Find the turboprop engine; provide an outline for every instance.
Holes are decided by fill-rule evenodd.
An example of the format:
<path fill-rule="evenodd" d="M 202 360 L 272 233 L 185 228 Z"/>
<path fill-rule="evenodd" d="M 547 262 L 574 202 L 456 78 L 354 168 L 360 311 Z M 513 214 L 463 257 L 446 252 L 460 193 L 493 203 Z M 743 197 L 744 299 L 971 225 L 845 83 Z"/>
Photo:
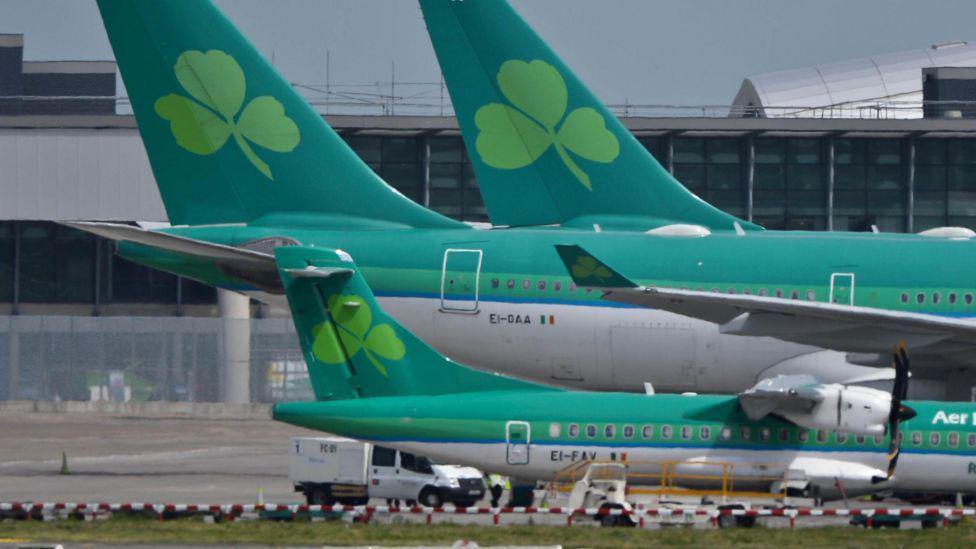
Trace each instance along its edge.
<path fill-rule="evenodd" d="M 828 384 L 809 388 L 821 400 L 810 411 L 796 413 L 785 410 L 778 410 L 776 414 L 800 426 L 812 429 L 842 431 L 858 434 L 873 435 L 886 433 L 892 400 L 890 393 L 875 389 L 856 386 L 845 386 L 838 384 Z"/>
<path fill-rule="evenodd" d="M 743 410 L 750 419 L 757 420 L 772 414 L 809 429 L 842 431 L 856 434 L 871 435 L 896 434 L 899 422 L 914 416 L 915 412 L 901 403 L 907 393 L 908 375 L 908 359 L 903 347 L 897 349 L 894 356 L 895 380 L 892 392 L 852 385 L 833 383 L 826 384 L 809 375 L 779 376 L 762 380 L 753 387 L 739 394 L 738 399 Z"/>

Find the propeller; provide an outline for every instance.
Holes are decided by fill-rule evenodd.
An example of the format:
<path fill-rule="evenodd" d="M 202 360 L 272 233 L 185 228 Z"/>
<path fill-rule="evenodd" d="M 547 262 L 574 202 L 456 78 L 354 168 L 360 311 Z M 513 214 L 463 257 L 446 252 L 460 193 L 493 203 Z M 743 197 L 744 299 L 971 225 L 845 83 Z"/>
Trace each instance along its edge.
<path fill-rule="evenodd" d="M 896 370 L 888 422 L 888 431 L 890 435 L 890 444 L 888 456 L 888 465 L 886 477 L 876 477 L 872 479 L 874 483 L 890 480 L 895 471 L 900 453 L 900 423 L 916 416 L 918 412 L 902 403 L 907 398 L 910 364 L 908 355 L 903 341 L 895 349 L 893 355 L 893 366 Z"/>

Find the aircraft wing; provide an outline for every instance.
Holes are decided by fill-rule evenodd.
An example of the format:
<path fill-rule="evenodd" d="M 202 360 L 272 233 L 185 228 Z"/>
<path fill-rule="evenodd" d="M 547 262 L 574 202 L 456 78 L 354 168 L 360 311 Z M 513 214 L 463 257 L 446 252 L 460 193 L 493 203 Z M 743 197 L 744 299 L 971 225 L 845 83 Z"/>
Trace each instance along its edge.
<path fill-rule="evenodd" d="M 851 353 L 883 354 L 886 360 L 888 351 L 902 341 L 917 355 L 938 356 L 945 359 L 925 362 L 937 366 L 976 365 L 970 357 L 976 348 L 976 323 L 962 319 L 860 306 L 798 300 L 754 295 L 728 294 L 638 285 L 598 260 L 578 246 L 558 246 L 557 250 L 578 286 L 603 290 L 603 299 L 635 306 L 664 310 L 718 324 L 721 333 L 748 336 L 764 336 Z"/>
<path fill-rule="evenodd" d="M 219 269 L 226 274 L 263 290 L 278 294 L 283 292 L 273 255 L 257 251 L 189 238 L 121 223 L 94 221 L 62 221 L 61 224 L 115 241 L 131 242 L 162 250 L 211 262 Z"/>

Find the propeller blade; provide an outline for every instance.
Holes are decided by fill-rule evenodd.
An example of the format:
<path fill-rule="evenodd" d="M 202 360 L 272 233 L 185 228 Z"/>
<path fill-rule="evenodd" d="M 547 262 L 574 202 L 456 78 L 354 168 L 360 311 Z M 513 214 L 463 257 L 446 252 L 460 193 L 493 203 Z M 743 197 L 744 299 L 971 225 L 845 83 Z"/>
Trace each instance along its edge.
<path fill-rule="evenodd" d="M 891 436 L 888 457 L 887 480 L 891 479 L 895 471 L 900 453 L 900 422 L 914 417 L 918 414 L 914 409 L 903 405 L 902 401 L 907 398 L 909 377 L 910 363 L 904 342 L 901 342 L 893 353 L 893 366 L 896 371 L 895 379 L 892 391 L 892 397 L 890 406 L 888 430 Z"/>

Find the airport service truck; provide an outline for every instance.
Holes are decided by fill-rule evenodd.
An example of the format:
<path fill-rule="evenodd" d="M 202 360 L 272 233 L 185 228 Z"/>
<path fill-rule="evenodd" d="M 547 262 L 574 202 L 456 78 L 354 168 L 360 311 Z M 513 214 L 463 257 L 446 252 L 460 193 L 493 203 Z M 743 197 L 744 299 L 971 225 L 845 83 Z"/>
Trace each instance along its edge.
<path fill-rule="evenodd" d="M 318 505 L 344 504 L 364 505 L 372 498 L 401 501 L 409 505 L 416 503 L 437 508 L 447 502 L 460 506 L 470 506 L 484 497 L 485 489 L 482 472 L 470 467 L 435 464 L 425 457 L 380 446 L 337 437 L 322 438 L 297 437 L 292 439 L 289 454 L 289 477 L 296 491 L 304 494 L 309 504 Z"/>

